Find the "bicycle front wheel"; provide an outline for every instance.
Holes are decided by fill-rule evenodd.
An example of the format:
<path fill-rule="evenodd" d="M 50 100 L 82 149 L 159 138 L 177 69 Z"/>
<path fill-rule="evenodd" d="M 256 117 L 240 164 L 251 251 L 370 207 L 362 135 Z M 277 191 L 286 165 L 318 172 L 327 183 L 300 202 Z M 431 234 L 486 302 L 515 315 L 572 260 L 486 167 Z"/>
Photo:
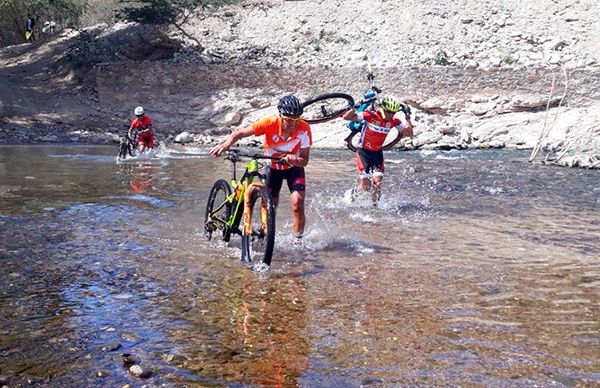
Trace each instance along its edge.
<path fill-rule="evenodd" d="M 382 150 L 390 150 L 401 140 L 402 136 L 401 132 L 396 129 L 391 130 L 396 132 L 389 134 L 385 141 L 382 147 Z M 358 145 L 358 143 L 360 136 L 356 136 L 361 132 L 353 132 L 345 138 L 347 148 L 353 152 L 356 152 Z"/>
<path fill-rule="evenodd" d="M 341 116 L 349 109 L 353 107 L 355 103 L 353 97 L 344 93 L 326 93 L 305 101 L 303 104 L 304 111 L 303 116 L 305 121 L 312 124 L 325 122 Z"/>
<path fill-rule="evenodd" d="M 210 192 L 206 207 L 204 229 L 204 233 L 208 240 L 211 240 L 213 232 L 217 232 L 220 236 L 221 240 L 228 242 L 230 239 L 231 231 L 226 224 L 230 217 L 232 212 L 232 203 L 227 201 L 227 199 L 232 192 L 228 183 L 225 180 L 221 179 L 215 182 Z"/>
<path fill-rule="evenodd" d="M 271 195 L 268 189 L 263 186 L 259 186 L 251 188 L 249 207 L 245 213 L 244 226 L 244 234 L 242 237 L 242 261 L 250 263 L 263 263 L 270 266 L 274 247 L 275 235 L 275 211 Z"/>
<path fill-rule="evenodd" d="M 124 159 L 127 157 L 128 153 L 128 146 L 127 144 L 122 142 L 121 144 L 120 142 L 118 157 L 120 159 Z"/>

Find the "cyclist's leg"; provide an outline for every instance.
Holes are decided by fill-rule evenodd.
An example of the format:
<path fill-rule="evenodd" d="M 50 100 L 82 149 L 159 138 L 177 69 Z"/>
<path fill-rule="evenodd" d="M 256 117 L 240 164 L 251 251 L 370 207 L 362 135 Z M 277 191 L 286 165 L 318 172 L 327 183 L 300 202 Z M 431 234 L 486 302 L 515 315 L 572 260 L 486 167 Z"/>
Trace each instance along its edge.
<path fill-rule="evenodd" d="M 303 167 L 293 167 L 286 171 L 286 179 L 290 194 L 290 198 L 293 214 L 293 222 L 292 229 L 295 236 L 302 236 L 305 225 L 305 185 L 306 187 L 305 171 Z"/>
<path fill-rule="evenodd" d="M 152 133 L 150 133 L 148 138 L 147 147 L 151 149 L 154 148 L 155 145 L 154 140 L 154 134 Z"/>
<path fill-rule="evenodd" d="M 147 134 L 143 134 L 138 137 L 138 148 L 140 152 L 141 153 L 145 152 L 147 149 L 152 148 L 151 143 L 152 145 L 153 139 L 153 138 Z"/>
<path fill-rule="evenodd" d="M 275 208 L 278 206 L 279 200 L 279 195 L 282 185 L 284 177 L 282 175 L 280 170 L 275 170 L 267 166 L 265 173 L 266 177 L 265 182 L 266 187 L 268 188 L 271 194 L 273 200 L 273 204 Z"/>
<path fill-rule="evenodd" d="M 384 163 L 383 152 L 379 150 L 378 154 L 374 154 L 373 162 L 375 162 L 375 166 L 373 169 L 373 188 L 374 186 L 373 195 L 373 202 L 377 203 L 379 201 L 381 194 L 381 183 L 384 176 Z"/>
<path fill-rule="evenodd" d="M 369 156 L 366 151 L 361 148 L 358 148 L 356 154 L 356 163 L 359 174 L 359 182 L 357 190 L 360 191 L 369 191 L 371 184 L 371 171 L 372 167 L 371 162 Z"/>

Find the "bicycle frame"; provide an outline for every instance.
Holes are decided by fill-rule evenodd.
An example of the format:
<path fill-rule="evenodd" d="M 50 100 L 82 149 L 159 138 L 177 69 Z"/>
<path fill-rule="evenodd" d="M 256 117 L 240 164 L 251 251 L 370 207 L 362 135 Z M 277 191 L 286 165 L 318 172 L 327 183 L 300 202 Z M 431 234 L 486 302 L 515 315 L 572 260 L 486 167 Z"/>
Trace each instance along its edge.
<path fill-rule="evenodd" d="M 375 109 L 376 103 L 378 99 L 378 94 L 383 91 L 374 84 L 374 75 L 369 65 L 367 78 L 371 83 L 370 88 L 364 93 L 363 98 L 359 103 L 356 112 L 362 112 L 368 108 Z M 365 124 L 364 121 L 358 122 L 348 121 L 347 125 L 349 129 L 353 132 L 358 132 L 362 130 Z"/>
<path fill-rule="evenodd" d="M 232 168 L 233 172 L 232 174 L 233 178 L 230 184 L 233 190 L 230 201 L 233 202 L 237 200 L 237 202 L 231 216 L 226 225 L 235 233 L 242 235 L 251 235 L 251 227 L 249 222 L 246 222 L 242 231 L 239 230 L 239 223 L 242 214 L 246 214 L 250 211 L 247 207 L 242 205 L 249 202 L 249 194 L 254 186 L 260 186 L 264 185 L 261 179 L 264 179 L 264 175 L 259 172 L 260 165 L 256 159 L 251 159 L 247 164 L 244 172 L 239 181 L 236 181 L 236 161 L 233 162 Z M 255 182 L 255 177 L 261 178 Z M 240 208 L 242 208 L 241 212 L 240 214 Z"/>
<path fill-rule="evenodd" d="M 252 155 L 253 159 L 249 160 L 246 165 L 246 169 L 238 181 L 236 177 L 236 164 L 240 159 L 237 153 L 232 153 L 225 158 L 232 162 L 232 178 L 230 185 L 232 189 L 232 193 L 227 197 L 223 203 L 214 209 L 210 217 L 225 224 L 228 230 L 233 233 L 240 235 L 251 235 L 251 226 L 248 221 L 244 226 L 244 230 L 240 230 L 240 226 L 241 216 L 249 211 L 244 204 L 248 202 L 251 189 L 256 186 L 264 186 L 262 180 L 266 177 L 260 171 L 261 165 L 256 159 L 260 155 Z M 229 203 L 234 204 L 230 217 L 225 221 L 213 216 Z M 261 178 L 255 182 L 255 177 Z"/>
<path fill-rule="evenodd" d="M 286 163 L 282 158 L 257 154 L 244 154 L 236 150 L 230 150 L 225 158 L 232 163 L 232 178 L 229 182 L 223 179 L 218 179 L 214 184 L 210 192 L 205 213 L 205 234 L 210 241 L 213 232 L 218 230 L 223 241 L 229 242 L 231 234 L 241 235 L 242 261 L 246 263 L 256 263 L 260 261 L 268 266 L 271 261 L 275 240 L 275 209 L 271 194 L 263 182 L 267 177 L 260 171 L 263 166 L 257 159 L 275 160 L 279 163 Z M 241 177 L 237 180 L 237 172 L 236 165 L 242 156 L 250 158 Z M 243 225 L 239 225 L 243 214 L 244 218 Z M 217 196 L 222 203 L 216 202 Z"/>

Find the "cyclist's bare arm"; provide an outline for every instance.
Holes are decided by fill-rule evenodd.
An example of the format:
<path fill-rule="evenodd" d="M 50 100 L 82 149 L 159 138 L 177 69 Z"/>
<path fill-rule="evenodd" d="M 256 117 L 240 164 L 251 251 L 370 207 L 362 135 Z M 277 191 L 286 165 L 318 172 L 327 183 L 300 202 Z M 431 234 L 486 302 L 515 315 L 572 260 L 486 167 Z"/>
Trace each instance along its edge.
<path fill-rule="evenodd" d="M 405 137 L 411 137 L 414 135 L 413 130 L 413 125 L 411 121 L 410 115 L 405 115 L 407 125 L 402 129 L 402 136 Z"/>
<path fill-rule="evenodd" d="M 292 166 L 304 167 L 308 164 L 310 148 L 306 147 L 308 148 L 301 148 L 298 156 L 291 154 L 287 154 L 284 158 L 287 164 L 288 164 Z"/>
<path fill-rule="evenodd" d="M 344 120 L 349 120 L 355 122 L 359 121 L 355 109 L 350 109 L 344 113 L 342 117 L 343 117 Z"/>
<path fill-rule="evenodd" d="M 240 139 L 254 135 L 252 127 L 248 126 L 237 130 L 230 134 L 224 142 L 212 148 L 210 152 L 212 156 L 220 156 L 223 152 L 227 150 L 236 143 Z"/>

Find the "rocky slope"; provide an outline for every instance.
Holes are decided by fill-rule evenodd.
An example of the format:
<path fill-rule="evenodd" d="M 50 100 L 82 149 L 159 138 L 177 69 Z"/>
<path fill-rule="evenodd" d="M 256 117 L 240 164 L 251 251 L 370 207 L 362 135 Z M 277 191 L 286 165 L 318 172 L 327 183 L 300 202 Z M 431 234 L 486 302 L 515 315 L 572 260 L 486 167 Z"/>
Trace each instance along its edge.
<path fill-rule="evenodd" d="M 66 31 L 53 41 L 0 49 L 0 142 L 54 141 L 114 142 L 135 105 L 144 105 L 156 122 L 156 127 L 162 140 L 211 144 L 235 128 L 274 111 L 274 105 L 281 94 L 292 92 L 304 98 L 328 91 L 343 91 L 359 97 L 367 86 L 364 65 L 372 64 L 380 87 L 410 103 L 415 111 L 416 137 L 403 140 L 399 147 L 426 149 L 498 147 L 533 148 L 545 127 L 547 133 L 542 142 L 546 150 L 569 149 L 559 162 L 569 165 L 599 166 L 600 151 L 598 121 L 600 117 L 600 23 L 596 17 L 600 10 L 598 1 L 528 0 L 474 1 L 440 4 L 434 1 L 373 1 L 251 1 L 207 12 L 186 24 L 184 28 L 202 44 L 202 48 L 169 30 L 170 38 L 156 30 L 134 25 L 98 26 L 81 31 Z M 341 147 L 347 131 L 340 120 L 314 126 L 315 147 Z"/>

